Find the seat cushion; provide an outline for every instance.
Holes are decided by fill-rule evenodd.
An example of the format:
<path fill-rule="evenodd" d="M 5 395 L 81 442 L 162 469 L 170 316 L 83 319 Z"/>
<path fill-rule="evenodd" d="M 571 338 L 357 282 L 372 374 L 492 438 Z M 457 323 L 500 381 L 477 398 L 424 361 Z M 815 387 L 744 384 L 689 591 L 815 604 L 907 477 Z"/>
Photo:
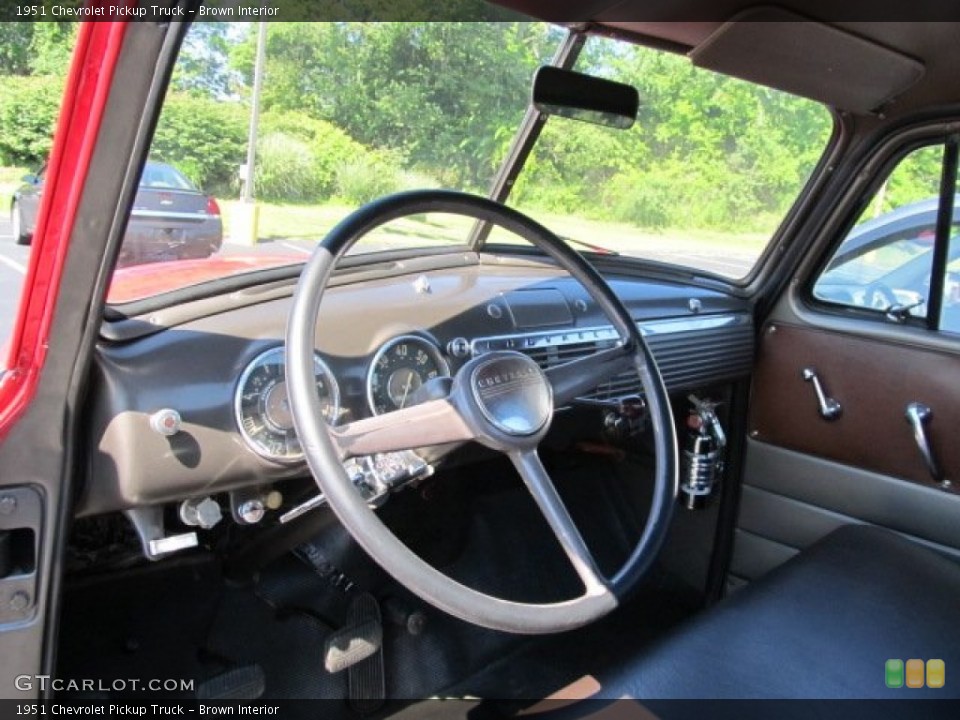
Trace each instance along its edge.
<path fill-rule="evenodd" d="M 602 681 L 603 696 L 643 699 L 690 698 L 894 698 L 902 700 L 960 697 L 960 564 L 899 535 L 872 527 L 849 525 L 837 530 L 763 578 L 732 595 Z M 888 659 L 944 660 L 947 680 L 943 688 L 886 688 L 885 664 Z"/>

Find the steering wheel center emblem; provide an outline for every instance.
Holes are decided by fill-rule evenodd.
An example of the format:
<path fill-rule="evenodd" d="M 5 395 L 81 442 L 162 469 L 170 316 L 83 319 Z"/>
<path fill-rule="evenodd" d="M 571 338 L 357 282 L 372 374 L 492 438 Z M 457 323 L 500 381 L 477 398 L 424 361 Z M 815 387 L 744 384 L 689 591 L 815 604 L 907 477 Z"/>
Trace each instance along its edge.
<path fill-rule="evenodd" d="M 515 436 L 525 436 L 535 434 L 546 425 L 552 414 L 552 390 L 545 376 L 537 364 L 530 358 L 519 353 L 498 356 L 477 365 L 472 372 L 470 383 L 474 399 L 484 417 L 501 432 Z"/>

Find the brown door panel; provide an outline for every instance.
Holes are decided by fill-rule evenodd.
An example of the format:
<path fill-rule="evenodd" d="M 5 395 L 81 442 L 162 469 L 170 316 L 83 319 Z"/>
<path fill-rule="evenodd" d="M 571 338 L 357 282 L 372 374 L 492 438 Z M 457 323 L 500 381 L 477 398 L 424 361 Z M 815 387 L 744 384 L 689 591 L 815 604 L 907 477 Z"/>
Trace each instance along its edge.
<path fill-rule="evenodd" d="M 912 428 L 904 415 L 910 402 L 920 402 L 932 408 L 932 419 L 927 425 L 928 436 L 947 478 L 960 478 L 960 443 L 956 442 L 960 423 L 960 356 L 821 330 L 772 323 L 762 331 L 756 371 L 754 375 L 750 423 L 751 435 L 758 440 L 929 486 L 935 486 L 914 441 Z M 840 402 L 843 412 L 831 422 L 821 417 L 813 385 L 802 377 L 804 368 L 815 368 L 828 396 Z M 956 493 L 960 488 L 956 482 L 949 490 Z"/>

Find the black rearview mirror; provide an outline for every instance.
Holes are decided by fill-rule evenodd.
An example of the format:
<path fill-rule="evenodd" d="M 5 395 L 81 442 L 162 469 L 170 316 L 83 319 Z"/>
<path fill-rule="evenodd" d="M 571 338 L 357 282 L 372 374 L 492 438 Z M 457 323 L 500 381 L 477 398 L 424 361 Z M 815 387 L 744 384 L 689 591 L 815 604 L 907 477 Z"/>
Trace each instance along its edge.
<path fill-rule="evenodd" d="M 630 128 L 635 122 L 639 107 L 639 95 L 636 89 L 629 85 L 550 66 L 543 66 L 535 73 L 533 84 L 533 104 L 540 112 L 622 129 Z"/>

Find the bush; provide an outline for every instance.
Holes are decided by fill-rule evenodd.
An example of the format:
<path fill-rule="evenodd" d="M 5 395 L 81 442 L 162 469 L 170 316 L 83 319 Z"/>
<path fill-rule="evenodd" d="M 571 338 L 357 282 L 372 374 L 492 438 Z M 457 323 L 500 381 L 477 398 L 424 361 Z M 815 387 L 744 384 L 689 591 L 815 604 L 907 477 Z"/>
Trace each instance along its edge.
<path fill-rule="evenodd" d="M 337 196 L 350 204 L 361 205 L 384 195 L 398 191 L 403 185 L 403 175 L 396 158 L 387 153 L 369 151 L 339 166 L 337 174 Z"/>
<path fill-rule="evenodd" d="M 196 184 L 210 191 L 220 193 L 237 186 L 239 166 L 246 160 L 247 110 L 239 104 L 179 93 L 169 93 L 167 97 L 151 148 L 151 157 L 174 165 Z"/>
<path fill-rule="evenodd" d="M 311 160 L 316 186 L 314 192 L 308 199 L 329 199 L 337 189 L 337 174 L 340 167 L 367 153 L 367 149 L 338 127 L 328 122 L 316 119 L 299 112 L 281 112 L 271 111 L 264 114 L 261 118 L 260 129 L 261 135 L 279 134 L 293 141 L 299 141 L 308 148 Z"/>
<path fill-rule="evenodd" d="M 53 76 L 34 77 L 20 77 L 0 77 L 0 164 L 36 167 L 45 162 L 52 146 L 52 138 L 59 111 L 63 88 L 63 80 Z"/>
<path fill-rule="evenodd" d="M 318 170 L 315 154 L 307 143 L 297 138 L 275 131 L 258 140 L 254 186 L 256 196 L 261 199 L 294 202 L 314 201 L 321 198 L 325 186 L 329 184 Z"/>

